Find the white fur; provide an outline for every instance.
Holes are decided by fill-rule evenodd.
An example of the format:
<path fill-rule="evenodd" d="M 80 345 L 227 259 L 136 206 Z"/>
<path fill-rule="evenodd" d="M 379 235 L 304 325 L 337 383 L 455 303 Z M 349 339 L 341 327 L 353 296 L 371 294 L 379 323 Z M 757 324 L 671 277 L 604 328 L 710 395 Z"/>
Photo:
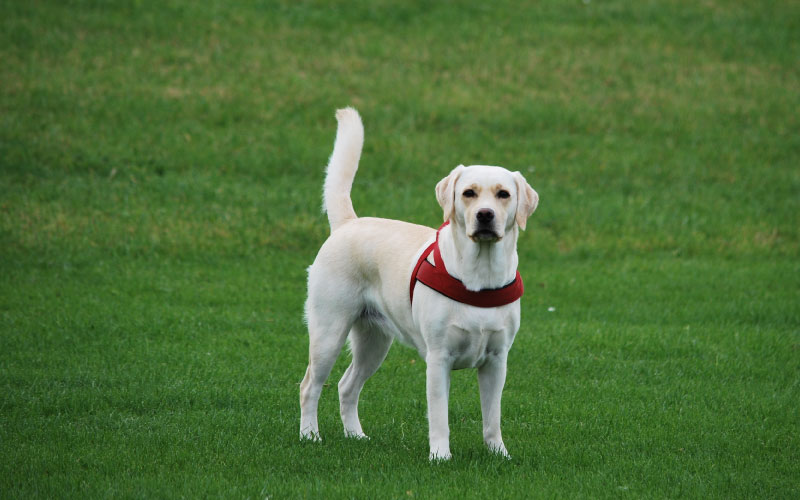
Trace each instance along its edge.
<path fill-rule="evenodd" d="M 358 166 L 364 139 L 364 131 L 360 117 L 355 109 L 346 108 L 337 111 L 336 116 L 339 123 L 336 139 L 327 169 L 323 195 L 323 210 L 328 212 L 329 222 L 333 231 L 348 220 L 357 218 L 350 197 L 350 191 Z"/>
<path fill-rule="evenodd" d="M 363 127 L 358 113 L 352 107 L 337 111 L 338 131 L 325 182 L 324 203 L 333 232 L 319 252 L 309 272 L 306 312 L 309 331 L 309 364 L 300 389 L 301 418 L 299 435 L 304 439 L 320 440 L 317 418 L 318 399 L 324 383 L 344 343 L 349 337 L 353 360 L 338 384 L 341 416 L 346 436 L 365 438 L 358 416 L 358 397 L 365 382 L 381 365 L 394 339 L 415 348 L 426 363 L 430 459 L 450 459 L 448 401 L 451 369 L 478 368 L 484 440 L 491 451 L 508 456 L 500 431 L 500 401 L 506 373 L 507 355 L 520 324 L 520 301 L 496 308 L 481 308 L 456 302 L 417 282 L 412 306 L 409 300 L 410 275 L 422 250 L 434 239 L 434 229 L 400 221 L 372 218 L 357 218 L 349 198 L 363 143 Z M 501 287 L 515 277 L 518 260 L 516 250 L 518 232 L 538 204 L 538 196 L 519 173 L 492 166 L 458 166 L 436 186 L 436 196 L 450 224 L 442 230 L 439 239 L 442 258 L 450 274 L 463 281 L 468 290 Z M 485 218 L 489 210 L 495 217 L 489 222 L 478 223 L 478 212 Z M 474 196 L 463 195 L 470 188 Z"/>

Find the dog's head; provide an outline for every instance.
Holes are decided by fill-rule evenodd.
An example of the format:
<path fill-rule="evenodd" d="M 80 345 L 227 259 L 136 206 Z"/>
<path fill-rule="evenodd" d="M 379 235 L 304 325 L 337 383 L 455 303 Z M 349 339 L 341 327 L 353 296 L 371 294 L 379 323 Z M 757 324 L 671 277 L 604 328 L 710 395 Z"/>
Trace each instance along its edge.
<path fill-rule="evenodd" d="M 517 224 L 524 231 L 527 219 L 537 207 L 538 195 L 519 172 L 511 172 L 501 167 L 476 165 L 467 167 L 460 165 L 436 185 L 437 199 L 444 212 L 444 220 L 448 220 L 465 229 L 467 236 L 476 242 L 487 241 L 498 241 Z"/>

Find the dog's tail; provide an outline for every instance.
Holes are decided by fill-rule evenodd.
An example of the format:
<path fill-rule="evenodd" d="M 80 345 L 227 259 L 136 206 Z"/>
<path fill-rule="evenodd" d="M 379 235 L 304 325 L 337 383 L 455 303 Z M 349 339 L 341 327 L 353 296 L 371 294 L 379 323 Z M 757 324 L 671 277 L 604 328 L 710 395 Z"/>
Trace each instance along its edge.
<path fill-rule="evenodd" d="M 338 126 L 334 147 L 328 164 L 324 186 L 323 201 L 323 212 L 327 212 L 332 232 L 349 220 L 357 218 L 350 196 L 351 188 L 358 166 L 364 139 L 364 131 L 360 116 L 355 109 L 349 107 L 337 110 L 336 115 Z"/>

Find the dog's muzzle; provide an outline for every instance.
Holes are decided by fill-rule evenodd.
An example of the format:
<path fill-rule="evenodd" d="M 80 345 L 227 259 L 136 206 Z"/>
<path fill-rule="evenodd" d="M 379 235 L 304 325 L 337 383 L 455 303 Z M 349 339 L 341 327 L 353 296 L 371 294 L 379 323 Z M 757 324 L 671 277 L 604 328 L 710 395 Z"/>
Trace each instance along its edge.
<path fill-rule="evenodd" d="M 474 241 L 488 241 L 501 239 L 501 235 L 497 234 L 494 225 L 495 214 L 493 210 L 488 208 L 486 209 L 480 209 L 476 215 L 476 227 L 470 237 Z"/>

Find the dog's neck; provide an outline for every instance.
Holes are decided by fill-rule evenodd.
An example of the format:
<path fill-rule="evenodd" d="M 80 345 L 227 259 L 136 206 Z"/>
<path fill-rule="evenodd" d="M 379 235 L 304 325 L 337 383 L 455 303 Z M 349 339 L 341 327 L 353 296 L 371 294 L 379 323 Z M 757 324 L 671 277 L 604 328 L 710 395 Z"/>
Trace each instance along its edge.
<path fill-rule="evenodd" d="M 463 283 L 469 291 L 478 291 L 482 289 L 493 289 L 503 287 L 515 279 L 518 263 L 518 258 L 516 250 L 516 244 L 518 236 L 518 229 L 515 225 L 501 240 L 494 242 L 476 242 L 467 236 L 465 230 L 457 222 L 452 222 L 440 230 L 439 247 L 442 258 L 449 274 Z"/>

